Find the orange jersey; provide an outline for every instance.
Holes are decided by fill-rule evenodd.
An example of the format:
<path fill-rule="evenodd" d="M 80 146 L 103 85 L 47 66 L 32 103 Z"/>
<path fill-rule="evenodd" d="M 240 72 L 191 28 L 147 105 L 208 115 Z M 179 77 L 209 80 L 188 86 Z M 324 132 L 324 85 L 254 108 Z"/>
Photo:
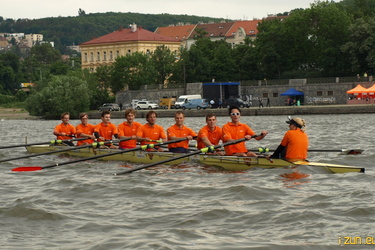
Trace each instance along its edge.
<path fill-rule="evenodd" d="M 243 138 L 247 135 L 253 136 L 255 133 L 249 126 L 243 123 L 239 123 L 238 125 L 233 124 L 232 122 L 229 122 L 224 125 L 222 129 L 223 131 L 223 142 L 225 142 L 230 139 L 236 140 L 239 139 Z M 248 152 L 248 151 L 245 145 L 245 142 L 241 142 L 236 144 L 230 145 L 225 147 L 225 151 L 227 155 L 232 155 L 236 153 L 244 153 Z"/>
<path fill-rule="evenodd" d="M 201 138 L 207 137 L 210 142 L 214 145 L 218 145 L 222 137 L 222 129 L 216 125 L 213 131 L 206 125 L 199 131 L 197 141 L 198 145 L 198 149 L 200 149 L 208 146 L 206 146 Z"/>
<path fill-rule="evenodd" d="M 288 130 L 285 134 L 281 142 L 281 145 L 286 147 L 286 153 L 285 158 L 288 159 L 294 159 L 303 160 L 307 159 L 308 143 L 308 137 L 306 133 L 299 129 L 295 130 Z"/>
<path fill-rule="evenodd" d="M 98 132 L 100 136 L 105 138 L 105 140 L 112 140 L 113 136 L 118 133 L 117 127 L 113 124 L 111 123 L 105 124 L 102 122 L 95 126 L 94 132 Z"/>
<path fill-rule="evenodd" d="M 166 134 L 165 133 L 164 128 L 159 125 L 155 124 L 152 126 L 151 126 L 147 123 L 138 128 L 137 135 L 137 136 L 143 138 L 148 138 L 151 140 L 155 140 L 164 139 L 166 138 Z M 156 142 L 153 142 L 141 141 L 141 145 L 148 144 L 152 144 Z"/>
<path fill-rule="evenodd" d="M 137 122 L 132 122 L 132 124 L 130 126 L 126 121 L 118 125 L 118 130 L 120 138 L 122 136 L 128 137 L 135 136 L 136 136 L 138 129 L 138 128 L 142 126 L 141 123 Z M 120 148 L 135 148 L 136 146 L 136 139 L 131 139 L 133 140 L 124 141 L 120 142 L 119 145 Z"/>
<path fill-rule="evenodd" d="M 191 136 L 197 136 L 197 135 L 192 129 L 185 126 L 184 126 L 181 128 L 175 124 L 167 129 L 168 139 L 169 141 L 171 137 L 186 137 L 190 135 Z M 175 148 L 180 147 L 188 149 L 189 144 L 189 140 L 183 140 L 185 141 L 180 141 L 182 142 L 168 144 L 168 148 Z"/>
<path fill-rule="evenodd" d="M 92 135 L 94 134 L 94 131 L 95 125 L 89 124 L 83 125 L 82 123 L 76 126 L 76 130 L 77 138 L 82 138 L 81 134 Z M 91 144 L 95 141 L 92 139 L 86 139 L 88 140 L 79 141 L 77 142 L 77 146 L 79 146 L 85 143 Z"/>
<path fill-rule="evenodd" d="M 76 130 L 74 126 L 70 124 L 67 124 L 61 123 L 55 127 L 54 132 L 55 133 L 65 133 L 67 135 L 72 135 L 70 136 L 57 136 L 57 139 L 60 140 L 67 140 L 72 139 L 72 136 L 75 136 L 76 132 Z"/>

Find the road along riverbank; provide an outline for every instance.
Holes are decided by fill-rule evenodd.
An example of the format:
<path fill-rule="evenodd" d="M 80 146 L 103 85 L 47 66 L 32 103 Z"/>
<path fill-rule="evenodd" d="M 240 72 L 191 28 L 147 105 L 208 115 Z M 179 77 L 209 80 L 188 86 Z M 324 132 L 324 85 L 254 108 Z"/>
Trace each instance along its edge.
<path fill-rule="evenodd" d="M 375 105 L 366 104 L 368 105 L 327 105 L 315 106 L 311 105 L 301 106 L 280 106 L 259 108 L 257 107 L 245 108 L 241 109 L 243 116 L 258 116 L 281 115 L 310 115 L 315 114 L 319 115 L 324 114 L 344 114 L 375 113 Z M 218 109 L 184 110 L 185 115 L 189 117 L 203 117 L 209 113 L 213 113 L 218 116 L 227 116 L 229 111 L 225 108 L 222 109 Z M 159 117 L 173 117 L 175 112 L 178 110 L 174 109 L 167 110 L 159 109 L 157 110 L 153 110 L 157 112 Z M 110 113 L 112 118 L 124 118 L 124 111 Z M 137 117 L 142 117 L 144 118 L 149 110 L 137 110 Z M 100 112 L 96 111 L 91 111 L 93 112 L 89 112 L 90 118 L 100 118 Z M 183 109 L 178 109 L 181 111 Z"/>

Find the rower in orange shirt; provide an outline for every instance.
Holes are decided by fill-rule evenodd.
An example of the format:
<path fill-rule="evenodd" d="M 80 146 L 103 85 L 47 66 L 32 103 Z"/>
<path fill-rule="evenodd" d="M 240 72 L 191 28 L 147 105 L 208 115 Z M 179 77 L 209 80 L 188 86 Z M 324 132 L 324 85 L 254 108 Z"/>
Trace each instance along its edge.
<path fill-rule="evenodd" d="M 218 126 L 216 124 L 217 120 L 215 115 L 212 113 L 206 115 L 206 121 L 207 125 L 201 128 L 198 134 L 197 140 L 198 148 L 199 149 L 210 146 L 218 145 L 222 137 L 222 129 Z M 219 155 L 224 155 L 224 151 L 223 153 L 220 149 L 218 149 L 211 153 L 213 153 Z"/>
<path fill-rule="evenodd" d="M 64 112 L 66 113 L 61 114 L 61 117 L 62 123 L 61 123 L 55 127 L 53 133 L 57 138 L 59 140 L 68 140 L 75 136 L 76 132 L 76 130 L 74 126 L 70 124 L 69 125 L 70 115 L 68 112 Z M 70 142 L 66 142 L 64 143 L 70 146 L 74 146 L 74 143 Z"/>
<path fill-rule="evenodd" d="M 189 141 L 193 139 L 193 137 L 196 137 L 197 135 L 192 129 L 184 125 L 184 123 L 185 117 L 183 112 L 178 110 L 175 114 L 175 124 L 167 129 L 167 133 L 169 141 L 170 140 L 175 140 L 183 138 L 184 138 L 188 139 L 180 142 L 168 144 L 168 148 L 170 152 L 179 153 L 188 153 Z"/>
<path fill-rule="evenodd" d="M 110 112 L 108 111 L 103 111 L 101 115 L 101 118 L 102 122 L 96 125 L 94 131 L 95 138 L 96 138 L 100 141 L 112 140 L 114 136 L 117 140 L 118 138 L 118 131 L 116 125 L 110 122 Z M 119 148 L 111 143 L 109 143 L 104 146 L 110 147 L 108 148 L 114 149 Z"/>
<path fill-rule="evenodd" d="M 229 109 L 229 114 L 231 118 L 231 122 L 226 123 L 223 127 L 223 143 L 228 142 L 243 138 L 251 139 L 251 138 L 255 133 L 249 126 L 243 123 L 240 123 L 241 111 L 239 107 L 235 106 L 231 106 Z M 254 152 L 248 151 L 245 145 L 245 142 L 241 142 L 239 143 L 227 146 L 225 148 L 226 155 L 243 156 L 243 157 L 248 156 L 255 157 L 257 156 Z M 256 140 L 260 140 L 264 138 L 268 133 L 267 131 L 262 131 L 260 136 L 255 137 Z"/>
<path fill-rule="evenodd" d="M 289 130 L 285 134 L 279 146 L 271 156 L 267 156 L 267 158 L 283 158 L 289 161 L 305 160 L 307 159 L 308 145 L 309 143 L 307 134 L 305 133 L 306 125 L 305 120 L 297 117 L 290 119 L 285 122 L 289 124 Z"/>
<path fill-rule="evenodd" d="M 94 131 L 95 125 L 91 124 L 88 123 L 88 114 L 86 113 L 81 113 L 79 116 L 80 119 L 82 123 L 76 126 L 76 130 L 77 138 L 82 138 L 86 137 L 89 138 L 89 139 L 77 142 L 77 146 L 79 146 L 87 144 L 91 144 L 93 143 L 95 138 L 94 133 Z"/>
<path fill-rule="evenodd" d="M 126 149 L 135 148 L 137 143 L 136 136 L 139 127 L 142 126 L 140 122 L 135 122 L 134 120 L 136 116 L 136 111 L 133 109 L 128 109 L 125 111 L 125 115 L 126 121 L 118 125 L 118 127 L 119 135 L 120 139 L 131 139 L 129 140 L 120 142 L 119 144 L 119 148 L 122 149 Z"/>
<path fill-rule="evenodd" d="M 137 135 L 137 140 L 141 142 L 141 145 L 149 144 L 153 144 L 156 143 L 152 141 L 162 140 L 163 142 L 167 141 L 167 137 L 165 133 L 164 128 L 161 126 L 156 124 L 157 115 L 155 111 L 149 111 L 146 115 L 146 119 L 147 123 L 138 128 Z M 163 149 L 159 147 L 153 149 L 151 148 L 146 150 L 149 151 L 153 151 L 157 150 L 159 151 L 163 151 Z"/>

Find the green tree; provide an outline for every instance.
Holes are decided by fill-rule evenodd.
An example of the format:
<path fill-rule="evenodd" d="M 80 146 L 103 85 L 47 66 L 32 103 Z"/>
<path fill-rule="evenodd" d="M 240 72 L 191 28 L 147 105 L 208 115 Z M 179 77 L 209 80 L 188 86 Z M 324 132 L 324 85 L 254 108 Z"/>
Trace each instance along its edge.
<path fill-rule="evenodd" d="M 172 75 L 174 67 L 176 60 L 177 59 L 175 54 L 171 52 L 169 48 L 164 45 L 157 47 L 157 48 L 152 54 L 150 58 L 150 59 L 152 66 L 155 70 L 157 82 L 155 83 L 160 84 L 164 84 L 168 78 Z"/>
<path fill-rule="evenodd" d="M 26 101 L 26 109 L 31 115 L 42 116 L 46 118 L 53 119 L 57 118 L 64 112 L 70 112 L 73 117 L 77 117 L 80 112 L 87 111 L 89 108 L 89 89 L 86 81 L 73 76 L 54 76 L 49 84 L 40 91 L 38 92 L 33 92 Z"/>
<path fill-rule="evenodd" d="M 372 17 L 367 19 L 361 18 L 357 19 L 351 26 L 349 30 L 350 35 L 347 43 L 342 46 L 343 51 L 349 54 L 349 58 L 351 62 L 352 71 L 355 72 L 362 73 L 366 72 L 370 74 L 375 74 L 374 70 L 375 66 L 375 18 Z"/>
<path fill-rule="evenodd" d="M 155 70 L 148 57 L 148 56 L 142 53 L 137 52 L 132 54 L 117 58 L 113 65 L 113 69 L 111 77 L 111 87 L 113 94 L 124 89 L 126 85 L 132 90 L 138 90 L 143 85 L 156 83 Z"/>
<path fill-rule="evenodd" d="M 233 57 L 235 61 L 236 69 L 235 75 L 235 79 L 242 80 L 248 80 L 263 79 L 257 66 L 258 62 L 258 56 L 257 51 L 253 44 L 253 42 L 250 38 L 246 38 L 244 43 L 236 46 L 233 51 Z"/>

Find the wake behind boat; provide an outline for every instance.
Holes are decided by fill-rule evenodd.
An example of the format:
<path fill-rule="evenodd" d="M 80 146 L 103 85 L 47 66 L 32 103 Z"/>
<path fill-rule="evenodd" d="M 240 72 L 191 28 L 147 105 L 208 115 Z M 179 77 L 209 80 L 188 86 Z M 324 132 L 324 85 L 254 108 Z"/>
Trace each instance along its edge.
<path fill-rule="evenodd" d="M 190 161 L 212 166 L 220 167 L 229 171 L 240 171 L 260 168 L 264 169 L 279 168 L 308 167 L 323 169 L 330 173 L 364 172 L 365 172 L 365 168 L 351 166 L 304 161 L 289 162 L 282 159 L 267 160 L 262 154 L 258 157 L 219 156 L 207 154 L 197 154 L 181 158 L 182 153 L 162 152 L 152 152 L 140 150 L 115 154 L 108 156 L 104 156 L 104 155 L 116 152 L 122 151 L 118 149 L 111 149 L 79 148 L 75 149 L 68 146 L 44 145 L 34 145 L 25 147 L 29 153 L 42 153 L 56 151 L 63 149 L 72 149 L 64 152 L 57 152 L 57 154 L 66 154 L 78 157 L 89 157 L 103 155 L 99 159 L 110 161 L 123 161 L 144 164 L 150 164 L 160 162 L 165 160 L 172 160 L 165 163 L 171 165 L 178 164 L 183 162 Z M 170 159 L 178 157 L 180 159 L 173 160 Z"/>

